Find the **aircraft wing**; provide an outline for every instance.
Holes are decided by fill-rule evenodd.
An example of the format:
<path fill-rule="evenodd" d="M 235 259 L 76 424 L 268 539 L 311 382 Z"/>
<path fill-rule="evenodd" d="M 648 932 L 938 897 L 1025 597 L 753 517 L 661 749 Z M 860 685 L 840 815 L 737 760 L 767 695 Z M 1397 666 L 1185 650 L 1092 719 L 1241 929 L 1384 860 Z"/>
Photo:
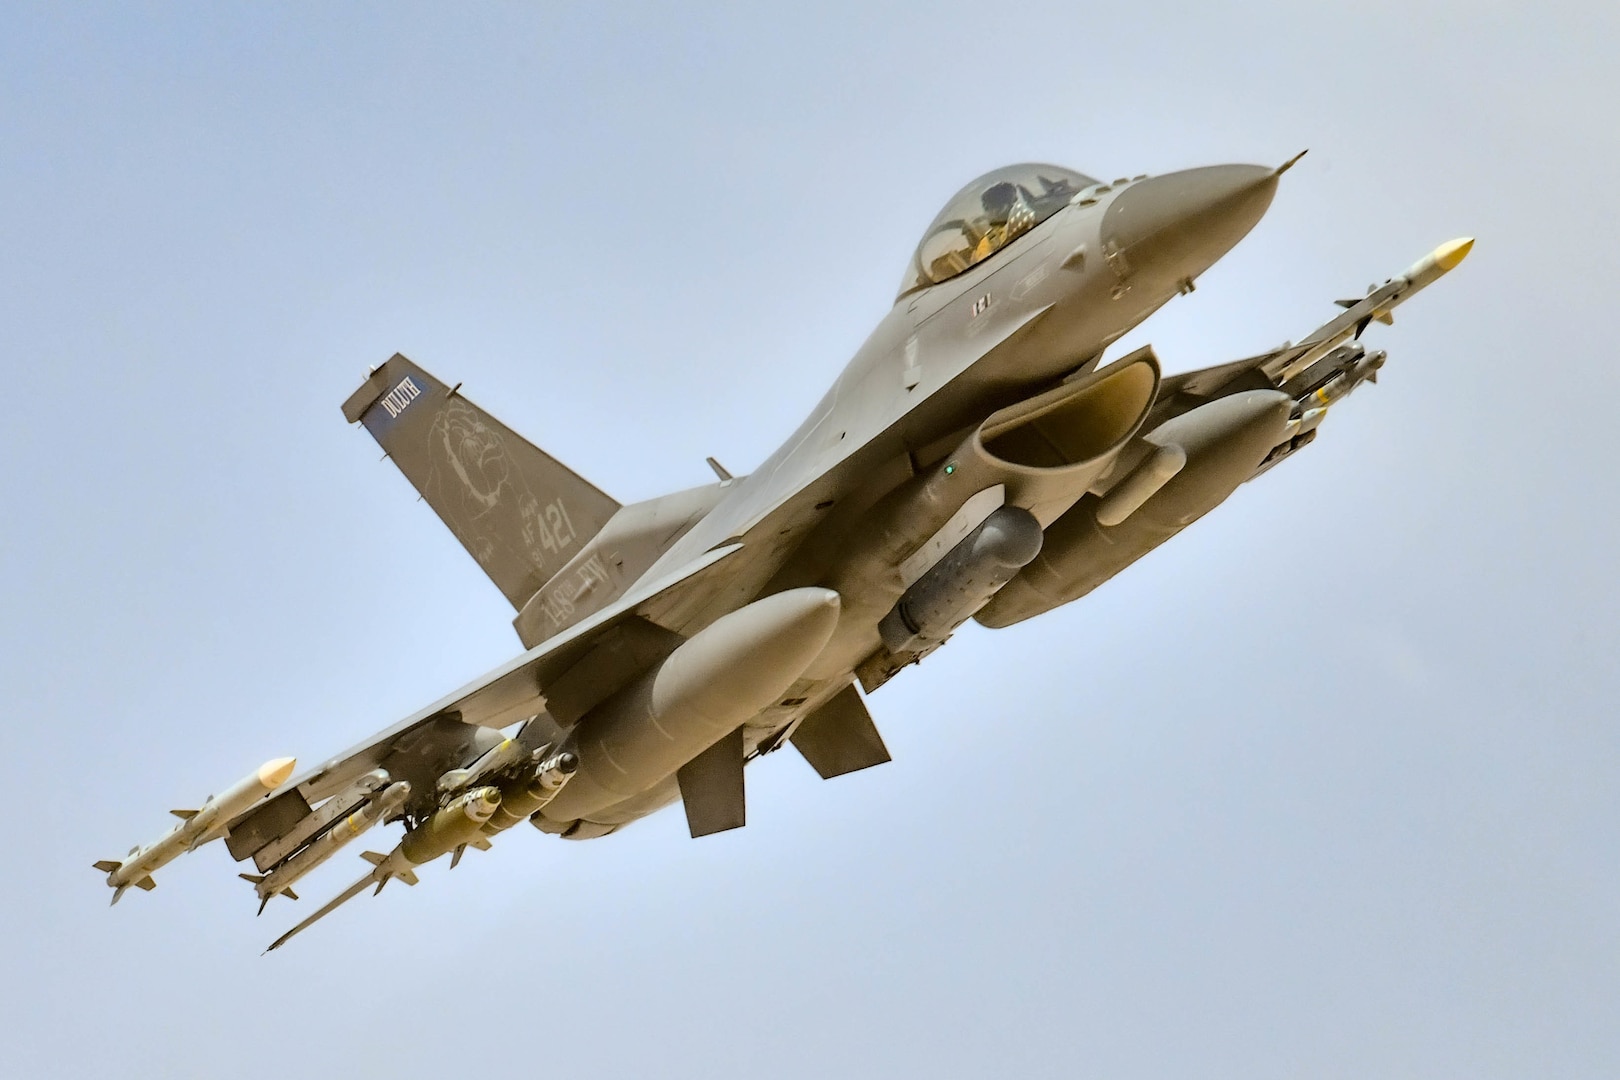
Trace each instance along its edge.
<path fill-rule="evenodd" d="M 639 614 L 642 609 L 696 585 L 708 576 L 706 572 L 732 556 L 743 545 L 733 544 L 711 550 L 679 570 L 627 592 L 623 598 L 568 629 L 295 779 L 280 795 L 230 823 L 233 827 L 273 807 L 277 800 L 296 793 L 307 805 L 329 797 L 376 767 L 387 755 L 425 734 L 424 729 L 443 721 L 501 729 L 543 711 L 546 686 L 574 666 L 608 630 Z"/>

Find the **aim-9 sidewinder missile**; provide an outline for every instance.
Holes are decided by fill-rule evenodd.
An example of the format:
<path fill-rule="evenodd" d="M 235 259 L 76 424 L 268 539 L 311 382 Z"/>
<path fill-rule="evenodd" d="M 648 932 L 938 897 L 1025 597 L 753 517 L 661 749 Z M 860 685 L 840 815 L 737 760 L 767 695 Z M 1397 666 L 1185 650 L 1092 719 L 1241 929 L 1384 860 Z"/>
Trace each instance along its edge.
<path fill-rule="evenodd" d="M 150 892 L 156 886 L 151 874 L 167 863 L 217 836 L 216 827 L 233 818 L 276 789 L 292 774 L 297 762 L 291 757 L 273 759 L 220 793 L 209 797 L 199 809 L 170 811 L 182 820 L 169 833 L 150 844 L 133 848 L 124 861 L 106 860 L 96 862 L 93 867 L 107 873 L 107 884 L 115 890 L 111 902 L 116 904 L 128 887 L 134 886 Z"/>

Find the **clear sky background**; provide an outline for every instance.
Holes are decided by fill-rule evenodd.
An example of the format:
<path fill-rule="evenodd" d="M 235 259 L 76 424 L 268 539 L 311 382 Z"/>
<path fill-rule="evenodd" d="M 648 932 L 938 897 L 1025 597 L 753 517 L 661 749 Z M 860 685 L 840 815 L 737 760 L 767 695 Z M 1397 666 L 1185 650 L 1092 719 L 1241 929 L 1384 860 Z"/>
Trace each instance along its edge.
<path fill-rule="evenodd" d="M 0 13 L 0 358 L 8 400 L 0 430 L 0 736 L 10 828 L 0 876 L 0 1073 L 7 1076 L 1110 1077 L 1611 1077 L 1620 1071 L 1620 732 L 1617 728 L 1615 347 L 1618 15 L 1606 4 L 1196 5 L 1138 3 L 889 5 L 6 5 Z M 749 769 L 749 827 L 694 843 L 676 810 L 585 845 L 515 829 L 486 854 L 351 905 L 272 957 L 263 945 L 366 868 L 348 851 L 261 918 L 221 845 L 180 860 L 114 910 L 93 863 L 154 837 L 185 807 L 277 754 L 315 763 L 505 660 L 518 649 L 504 600 L 338 406 L 371 365 L 403 350 L 625 502 L 706 481 L 705 454 L 748 471 L 796 425 L 886 309 L 922 227 L 964 181 L 1008 161 L 1049 160 L 1104 178 L 1221 162 L 1276 163 L 1309 146 L 1254 234 L 1114 354 L 1151 340 L 1171 372 L 1247 355 L 1303 333 L 1446 238 L 1480 237 L 1468 262 L 1368 336 L 1392 355 L 1381 381 L 1334 410 L 1316 444 L 1081 603 L 1004 632 L 972 628 L 869 701 L 896 761 L 825 784 L 791 752 Z"/>

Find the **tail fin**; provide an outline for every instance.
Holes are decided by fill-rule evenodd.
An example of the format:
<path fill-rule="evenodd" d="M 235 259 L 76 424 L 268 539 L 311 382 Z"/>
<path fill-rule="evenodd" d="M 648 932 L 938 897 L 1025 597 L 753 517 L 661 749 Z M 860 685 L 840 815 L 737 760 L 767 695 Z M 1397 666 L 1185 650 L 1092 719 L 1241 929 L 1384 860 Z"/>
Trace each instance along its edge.
<path fill-rule="evenodd" d="M 343 405 L 345 419 L 362 423 L 516 609 L 520 607 L 620 509 L 617 502 L 423 370 L 398 353 L 377 369 Z"/>

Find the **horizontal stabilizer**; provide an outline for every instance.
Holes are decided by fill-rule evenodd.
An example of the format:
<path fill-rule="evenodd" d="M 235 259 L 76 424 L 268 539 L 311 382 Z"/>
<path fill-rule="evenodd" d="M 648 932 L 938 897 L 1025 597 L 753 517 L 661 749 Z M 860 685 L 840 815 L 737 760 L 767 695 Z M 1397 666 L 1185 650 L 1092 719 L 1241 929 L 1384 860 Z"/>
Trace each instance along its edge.
<path fill-rule="evenodd" d="M 746 805 L 743 771 L 743 728 L 739 727 L 679 769 L 677 779 L 691 835 L 697 837 L 742 827 L 746 822 Z"/>
<path fill-rule="evenodd" d="M 94 868 L 98 870 L 109 874 L 115 872 L 123 865 L 120 861 L 114 860 L 102 860 L 93 864 Z"/>
<path fill-rule="evenodd" d="M 857 690 L 851 684 L 803 720 L 791 736 L 792 744 L 824 780 L 890 761 L 891 757 Z"/>

